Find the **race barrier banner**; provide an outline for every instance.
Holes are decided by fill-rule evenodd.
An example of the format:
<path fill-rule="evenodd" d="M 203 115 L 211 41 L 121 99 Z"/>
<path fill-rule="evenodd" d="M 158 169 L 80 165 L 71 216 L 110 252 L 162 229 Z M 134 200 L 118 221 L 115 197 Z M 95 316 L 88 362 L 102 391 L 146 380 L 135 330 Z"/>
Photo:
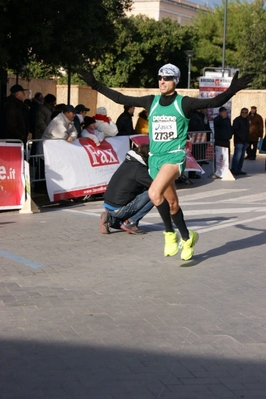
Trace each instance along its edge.
<path fill-rule="evenodd" d="M 23 165 L 24 159 L 24 149 L 22 143 L 10 142 L 4 142 L 0 142 L 0 210 L 15 209 L 21 209 L 25 201 L 25 186 Z"/>
<path fill-rule="evenodd" d="M 51 202 L 95 194 L 103 193 L 106 189 L 112 175 L 124 160 L 126 153 L 130 150 L 129 141 L 129 136 L 107 138 L 102 142 L 100 146 L 96 146 L 94 142 L 88 138 L 81 138 L 70 144 L 64 140 L 45 140 L 43 144 L 45 163 L 45 172 L 47 191 Z"/>

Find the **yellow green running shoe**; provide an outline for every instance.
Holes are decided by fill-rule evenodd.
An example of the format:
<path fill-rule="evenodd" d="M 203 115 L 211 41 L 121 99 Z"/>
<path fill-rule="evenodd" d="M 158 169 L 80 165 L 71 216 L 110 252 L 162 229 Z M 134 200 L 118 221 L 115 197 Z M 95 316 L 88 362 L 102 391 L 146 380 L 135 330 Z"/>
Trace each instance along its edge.
<path fill-rule="evenodd" d="M 179 249 L 178 240 L 178 236 L 176 232 L 164 232 L 165 238 L 164 256 L 173 256 L 177 253 Z"/>
<path fill-rule="evenodd" d="M 181 259 L 183 260 L 187 260 L 191 259 L 194 253 L 194 248 L 193 248 L 197 241 L 198 241 L 199 237 L 198 233 L 197 233 L 193 231 L 189 231 L 189 239 L 186 241 L 182 240 L 182 246 Z"/>

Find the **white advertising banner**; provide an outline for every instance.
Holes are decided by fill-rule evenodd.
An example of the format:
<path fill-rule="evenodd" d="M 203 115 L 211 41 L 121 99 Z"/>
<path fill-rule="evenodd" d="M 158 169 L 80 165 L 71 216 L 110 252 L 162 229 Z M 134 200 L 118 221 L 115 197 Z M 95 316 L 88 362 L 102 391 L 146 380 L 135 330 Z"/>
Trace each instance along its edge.
<path fill-rule="evenodd" d="M 223 92 L 230 86 L 233 77 L 212 77 L 204 76 L 200 77 L 199 84 L 199 98 L 205 99 L 208 98 L 212 98 Z M 208 108 L 208 115 L 211 127 L 212 127 L 212 121 L 219 113 L 219 108 Z M 228 109 L 228 115 L 230 119 L 231 113 L 231 99 L 226 104 L 222 104 Z"/>
<path fill-rule="evenodd" d="M 105 191 L 111 177 L 118 167 L 124 161 L 126 153 L 130 150 L 128 135 L 119 137 L 108 138 L 103 141 L 100 146 L 95 146 L 94 142 L 87 138 L 80 138 L 71 143 L 64 140 L 46 140 L 43 145 L 44 151 L 46 184 L 49 197 L 51 202 L 100 193 Z"/>
<path fill-rule="evenodd" d="M 223 178 L 227 177 L 228 172 L 229 168 L 229 159 L 228 148 L 223 147 L 219 146 L 215 146 L 216 164 L 216 170 L 215 175 L 221 178 Z"/>

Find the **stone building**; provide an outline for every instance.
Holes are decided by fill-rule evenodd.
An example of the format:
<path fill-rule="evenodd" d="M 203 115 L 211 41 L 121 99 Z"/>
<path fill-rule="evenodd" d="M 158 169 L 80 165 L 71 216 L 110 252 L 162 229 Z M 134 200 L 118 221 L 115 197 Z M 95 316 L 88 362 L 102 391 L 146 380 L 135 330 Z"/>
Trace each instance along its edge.
<path fill-rule="evenodd" d="M 180 24 L 190 24 L 193 17 L 197 15 L 198 11 L 201 10 L 208 12 L 208 8 L 192 2 L 185 0 L 160 0 L 156 1 L 148 0 L 146 1 L 134 0 L 131 11 L 127 13 L 128 16 L 142 14 L 157 21 L 167 17 L 177 21 Z"/>

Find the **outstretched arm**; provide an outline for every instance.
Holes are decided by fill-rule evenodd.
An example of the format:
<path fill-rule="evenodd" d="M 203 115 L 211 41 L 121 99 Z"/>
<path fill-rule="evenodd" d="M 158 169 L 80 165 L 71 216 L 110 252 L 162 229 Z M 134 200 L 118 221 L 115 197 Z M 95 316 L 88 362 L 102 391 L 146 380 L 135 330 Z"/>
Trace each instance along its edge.
<path fill-rule="evenodd" d="M 90 86 L 94 89 L 113 101 L 119 104 L 125 105 L 129 105 L 137 107 L 143 107 L 149 111 L 151 105 L 154 97 L 153 95 L 136 97 L 134 96 L 128 96 L 124 95 L 117 91 L 109 88 L 96 80 L 92 72 L 87 71 L 84 69 L 79 69 L 78 72 L 83 80 Z"/>
<path fill-rule="evenodd" d="M 213 108 L 221 106 L 226 103 L 229 99 L 239 91 L 248 88 L 253 79 L 250 75 L 244 75 L 238 79 L 238 70 L 234 76 L 232 80 L 231 84 L 227 90 L 222 93 L 211 99 L 200 99 L 189 97 L 184 97 L 182 104 L 184 114 L 188 117 L 191 111 L 196 109 Z"/>

